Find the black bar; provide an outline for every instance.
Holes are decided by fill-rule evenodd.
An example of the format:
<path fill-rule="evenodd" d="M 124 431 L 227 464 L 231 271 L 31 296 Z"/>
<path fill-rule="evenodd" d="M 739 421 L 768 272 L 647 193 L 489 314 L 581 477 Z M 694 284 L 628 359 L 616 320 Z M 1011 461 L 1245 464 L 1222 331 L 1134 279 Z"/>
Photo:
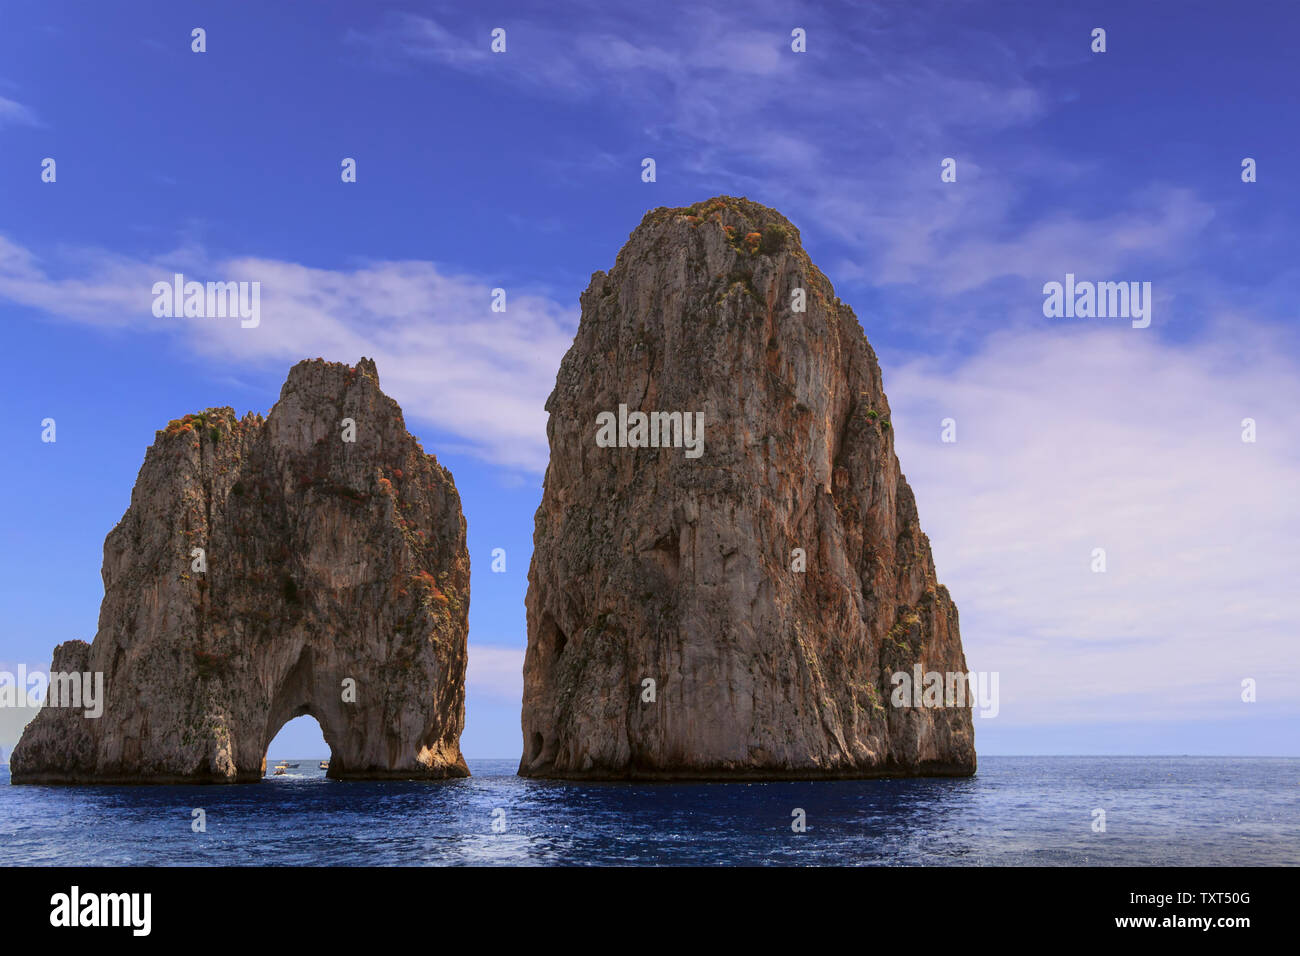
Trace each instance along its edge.
<path fill-rule="evenodd" d="M 490 939 L 502 929 L 554 938 L 622 940 L 629 945 L 672 945 L 704 936 L 772 942 L 774 931 L 793 931 L 813 944 L 847 932 L 864 946 L 1022 941 L 1043 943 L 1096 938 L 1183 942 L 1195 936 L 1229 946 L 1258 930 L 1284 931 L 1290 921 L 1282 915 L 1293 895 L 1294 873 L 1288 869 L 1216 868 L 717 868 L 445 868 L 10 868 L 1 871 L 9 912 L 5 924 L 9 941 L 32 937 L 191 942 L 227 935 L 242 942 L 318 927 L 324 945 L 440 936 L 452 927 Z M 132 927 L 52 927 L 53 898 L 75 886 L 83 903 L 88 894 L 150 893 L 149 934 L 137 937 Z M 1154 918 L 1154 926 L 1118 925 L 1133 918 Z M 1226 919 L 1247 921 L 1243 926 L 1220 925 Z M 1209 918 L 1210 927 L 1186 924 Z"/>

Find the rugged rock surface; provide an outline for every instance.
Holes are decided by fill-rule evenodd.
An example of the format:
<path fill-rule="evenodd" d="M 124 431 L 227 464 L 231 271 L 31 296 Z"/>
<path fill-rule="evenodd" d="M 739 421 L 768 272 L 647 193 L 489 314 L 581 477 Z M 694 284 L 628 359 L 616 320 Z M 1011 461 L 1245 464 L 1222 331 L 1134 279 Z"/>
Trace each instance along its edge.
<path fill-rule="evenodd" d="M 457 743 L 463 726 L 469 580 L 466 526 L 451 475 L 406 430 L 399 406 L 381 391 L 374 362 L 365 358 L 354 368 L 317 359 L 295 365 L 269 417 L 221 408 L 177 420 L 158 433 L 138 476 L 128 511 L 104 542 L 104 597 L 94 642 L 70 641 L 56 648 L 51 671 L 103 672 L 106 701 L 101 718 L 87 719 L 79 709 L 45 707 L 29 725 L 11 757 L 13 782 L 237 782 L 262 778 L 268 744 L 287 720 L 306 713 L 318 719 L 331 752 L 331 778 L 437 778 L 469 775 Z M 203 548 L 206 570 L 195 570 L 195 548 Z M 346 441 L 345 419 L 355 421 L 355 441 Z"/>
<path fill-rule="evenodd" d="M 535 528 L 528 594 L 521 775 L 603 778 L 798 778 L 973 774 L 975 757 L 970 707 L 891 706 L 894 672 L 966 672 L 955 606 L 937 578 L 912 494 L 900 471 L 877 359 L 853 313 L 803 252 L 798 231 L 780 214 L 750 201 L 721 197 L 689 208 L 652 210 L 632 234 L 609 274 L 597 271 L 582 298 L 582 321 L 548 402 L 551 457 Z M 678 447 L 599 447 L 597 415 L 633 410 L 703 413 L 704 446 L 695 459 Z M 806 312 L 793 311 L 795 289 L 805 290 Z M 798 571 L 796 548 L 806 552 L 806 571 Z"/>

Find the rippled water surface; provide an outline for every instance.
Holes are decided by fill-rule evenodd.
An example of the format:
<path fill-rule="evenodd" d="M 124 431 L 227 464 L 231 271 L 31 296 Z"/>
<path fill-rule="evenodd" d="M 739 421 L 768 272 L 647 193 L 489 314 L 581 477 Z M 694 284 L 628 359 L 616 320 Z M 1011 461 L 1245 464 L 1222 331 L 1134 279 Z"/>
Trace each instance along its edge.
<path fill-rule="evenodd" d="M 0 768 L 0 842 L 6 864 L 127 865 L 761 864 L 1250 865 L 1300 864 L 1300 758 L 1112 757 L 983 757 L 975 778 L 802 783 L 670 784 L 575 784 L 519 779 L 514 761 L 470 760 L 472 778 L 438 783 L 327 781 L 312 759 L 288 775 L 249 785 L 189 787 L 10 787 L 7 767 Z M 192 810 L 205 810 L 207 832 L 192 833 Z M 794 809 L 806 811 L 807 832 L 791 832 Z M 1093 832 L 1094 809 L 1105 810 L 1105 833 Z M 497 810 L 504 811 L 504 833 L 492 830 Z"/>

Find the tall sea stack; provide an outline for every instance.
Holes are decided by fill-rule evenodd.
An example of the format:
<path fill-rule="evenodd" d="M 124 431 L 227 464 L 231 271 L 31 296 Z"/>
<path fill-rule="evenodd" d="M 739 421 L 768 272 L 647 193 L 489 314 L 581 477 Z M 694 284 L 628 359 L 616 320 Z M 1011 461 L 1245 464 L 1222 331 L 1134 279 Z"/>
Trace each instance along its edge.
<path fill-rule="evenodd" d="M 331 749 L 331 778 L 438 778 L 469 775 L 458 744 L 463 725 L 470 572 L 464 519 L 452 476 L 407 432 L 399 406 L 381 391 L 374 361 L 363 359 L 354 367 L 314 359 L 294 366 L 270 415 L 237 416 L 226 407 L 175 420 L 156 436 L 140 471 L 127 512 L 104 542 L 104 597 L 94 642 L 69 641 L 55 648 L 52 673 L 103 676 L 102 715 L 87 717 L 85 706 L 45 706 L 26 729 L 10 760 L 14 783 L 196 783 L 253 781 L 263 776 L 267 746 L 287 720 L 306 713 L 315 716 Z"/>
<path fill-rule="evenodd" d="M 878 362 L 855 316 L 802 249 L 799 232 L 779 213 L 747 200 L 719 197 L 688 208 L 659 208 L 645 215 L 608 274 L 597 271 L 583 296 L 580 326 L 548 402 L 550 461 L 536 521 L 528 591 L 521 775 L 606 779 L 793 779 L 972 774 L 976 765 L 970 709 L 947 700 L 923 707 L 920 694 L 900 705 L 892 674 L 965 674 L 956 607 L 937 577 L 913 496 L 900 470 Z"/>

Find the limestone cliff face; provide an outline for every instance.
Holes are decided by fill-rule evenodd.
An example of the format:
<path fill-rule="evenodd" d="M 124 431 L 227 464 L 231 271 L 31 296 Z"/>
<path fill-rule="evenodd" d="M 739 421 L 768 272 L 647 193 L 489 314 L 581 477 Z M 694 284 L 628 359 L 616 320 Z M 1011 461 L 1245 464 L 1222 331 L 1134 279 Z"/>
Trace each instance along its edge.
<path fill-rule="evenodd" d="M 597 272 L 583 296 L 581 324 L 548 402 L 551 457 L 534 532 L 535 549 L 529 575 L 521 775 L 606 778 L 798 778 L 973 773 L 976 766 L 970 708 L 893 706 L 893 672 L 966 672 L 956 608 L 937 577 L 912 494 L 900 471 L 878 361 L 853 313 L 803 252 L 798 231 L 778 213 L 749 201 L 721 197 L 686 209 L 655 209 L 635 229 L 610 273 Z M 598 415 L 632 411 L 702 413 L 704 445 L 696 458 L 683 447 L 641 447 L 629 416 L 626 447 L 600 447 Z M 794 311 L 801 288 L 806 311 Z"/>
<path fill-rule="evenodd" d="M 434 778 L 469 775 L 457 743 L 463 725 L 469 579 L 466 526 L 451 475 L 406 431 L 400 408 L 381 391 L 374 363 L 365 358 L 355 367 L 316 360 L 295 365 L 269 417 L 216 408 L 172 422 L 147 452 L 127 512 L 105 541 L 103 573 L 105 595 L 94 642 L 70 641 L 57 647 L 51 671 L 103 673 L 106 702 L 102 716 L 92 720 L 76 709 L 45 707 L 29 725 L 11 758 L 13 782 L 236 782 L 261 778 L 268 744 L 287 720 L 306 713 L 318 719 L 331 751 L 331 778 Z M 206 570 L 195 570 L 195 549 L 203 549 Z"/>

